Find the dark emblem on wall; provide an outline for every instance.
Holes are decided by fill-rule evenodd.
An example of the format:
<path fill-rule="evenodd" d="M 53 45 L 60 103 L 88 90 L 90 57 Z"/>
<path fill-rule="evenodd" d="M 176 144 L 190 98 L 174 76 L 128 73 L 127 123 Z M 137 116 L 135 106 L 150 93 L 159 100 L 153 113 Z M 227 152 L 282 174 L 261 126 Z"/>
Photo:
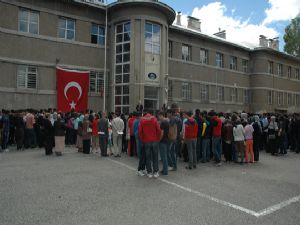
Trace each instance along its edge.
<path fill-rule="evenodd" d="M 152 80 L 156 80 L 157 76 L 155 73 L 149 73 L 148 76 L 149 79 Z"/>

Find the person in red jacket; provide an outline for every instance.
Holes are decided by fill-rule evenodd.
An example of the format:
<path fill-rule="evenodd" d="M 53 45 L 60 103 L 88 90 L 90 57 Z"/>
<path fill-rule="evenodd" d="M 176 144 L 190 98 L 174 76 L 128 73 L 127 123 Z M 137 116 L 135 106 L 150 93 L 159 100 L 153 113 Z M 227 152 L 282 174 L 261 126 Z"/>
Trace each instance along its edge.
<path fill-rule="evenodd" d="M 217 164 L 215 165 L 220 166 L 221 166 L 222 147 L 222 142 L 221 138 L 222 130 L 222 122 L 220 118 L 218 117 L 214 111 L 213 111 L 211 112 L 210 112 L 212 116 L 212 128 L 213 126 L 212 135 L 212 148 L 214 155 L 215 160 Z"/>
<path fill-rule="evenodd" d="M 149 113 L 148 113 L 143 117 L 141 119 L 139 129 L 139 137 L 145 148 L 146 156 L 146 161 L 147 175 L 150 179 L 151 178 L 153 177 L 158 178 L 159 174 L 158 173 L 159 169 L 158 164 L 158 153 L 159 143 L 161 135 L 161 130 L 158 122 L 156 118 Z"/>
<path fill-rule="evenodd" d="M 187 146 L 189 159 L 189 165 L 185 168 L 191 170 L 192 168 L 196 168 L 197 160 L 196 148 L 198 131 L 198 125 L 196 121 L 192 116 L 192 112 L 189 112 L 185 113 L 185 117 L 187 117 L 187 120 L 184 122 L 183 127 L 184 125 L 183 134 L 183 138 Z"/>

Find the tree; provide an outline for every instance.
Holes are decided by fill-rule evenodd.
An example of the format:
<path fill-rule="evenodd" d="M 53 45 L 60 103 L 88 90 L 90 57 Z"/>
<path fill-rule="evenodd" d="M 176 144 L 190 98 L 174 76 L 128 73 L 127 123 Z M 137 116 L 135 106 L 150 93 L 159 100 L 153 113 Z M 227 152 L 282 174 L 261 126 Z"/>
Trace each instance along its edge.
<path fill-rule="evenodd" d="M 297 17 L 291 21 L 291 24 L 286 27 L 285 30 L 284 40 L 285 42 L 284 51 L 294 56 L 299 57 L 300 57 L 300 16 Z"/>

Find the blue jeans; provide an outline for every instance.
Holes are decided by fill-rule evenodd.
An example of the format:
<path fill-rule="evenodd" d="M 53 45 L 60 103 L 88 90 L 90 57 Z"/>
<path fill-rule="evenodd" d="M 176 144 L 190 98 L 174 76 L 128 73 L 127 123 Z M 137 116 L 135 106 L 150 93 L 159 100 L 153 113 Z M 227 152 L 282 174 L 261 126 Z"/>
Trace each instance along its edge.
<path fill-rule="evenodd" d="M 175 142 L 171 142 L 169 146 L 169 154 L 171 163 L 169 164 L 175 171 L 177 168 L 177 163 L 176 148 L 177 141 L 173 141 Z"/>
<path fill-rule="evenodd" d="M 197 161 L 200 161 L 202 157 L 202 139 L 203 138 L 199 137 L 197 139 L 196 151 L 197 157 Z"/>
<path fill-rule="evenodd" d="M 159 144 L 160 156 L 163 164 L 163 168 L 162 173 L 164 175 L 168 175 L 168 150 L 169 144 L 167 143 L 161 143 Z"/>
<path fill-rule="evenodd" d="M 151 172 L 155 173 L 159 171 L 158 164 L 158 142 L 151 142 L 147 143 L 144 143 L 145 150 L 146 154 L 146 166 L 148 174 L 153 173 Z"/>
<path fill-rule="evenodd" d="M 191 140 L 186 140 L 187 147 L 188 151 L 189 161 L 189 167 L 192 168 L 194 166 L 195 167 L 197 163 L 197 159 L 196 150 L 197 139 L 189 139 Z"/>
<path fill-rule="evenodd" d="M 146 158 L 145 149 L 143 147 L 143 145 L 138 136 L 136 136 L 136 147 L 138 155 L 139 160 L 138 171 L 146 170 L 145 169 L 146 162 Z"/>
<path fill-rule="evenodd" d="M 209 162 L 210 160 L 210 139 L 202 139 L 202 162 Z"/>
<path fill-rule="evenodd" d="M 214 153 L 215 160 L 217 163 L 221 162 L 222 146 L 221 137 L 213 137 L 212 140 L 213 153 Z"/>
<path fill-rule="evenodd" d="M 5 149 L 7 149 L 7 147 L 9 139 L 9 131 L 3 131 L 2 134 L 2 147 L 3 151 Z"/>

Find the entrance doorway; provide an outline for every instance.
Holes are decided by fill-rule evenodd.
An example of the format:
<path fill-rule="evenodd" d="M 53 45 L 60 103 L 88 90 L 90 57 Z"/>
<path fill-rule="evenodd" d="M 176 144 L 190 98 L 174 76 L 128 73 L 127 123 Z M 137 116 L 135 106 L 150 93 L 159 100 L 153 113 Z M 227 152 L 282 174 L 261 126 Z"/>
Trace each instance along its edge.
<path fill-rule="evenodd" d="M 155 87 L 153 87 L 145 86 L 144 97 L 144 109 L 147 111 L 151 111 L 155 112 L 155 111 L 159 110 L 159 88 Z"/>

